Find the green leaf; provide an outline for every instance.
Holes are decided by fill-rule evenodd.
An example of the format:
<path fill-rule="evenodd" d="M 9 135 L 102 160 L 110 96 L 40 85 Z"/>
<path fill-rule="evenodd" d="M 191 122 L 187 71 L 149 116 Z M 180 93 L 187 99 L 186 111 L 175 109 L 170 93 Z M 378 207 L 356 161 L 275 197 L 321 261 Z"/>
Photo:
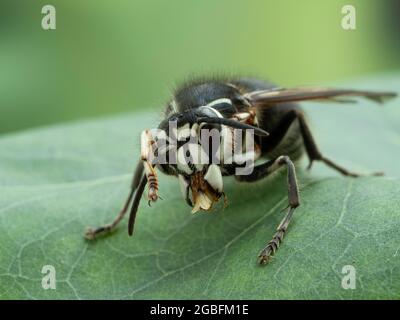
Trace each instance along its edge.
<path fill-rule="evenodd" d="M 287 203 L 285 172 L 272 179 L 254 184 L 240 184 L 229 178 L 224 182 L 229 204 L 223 211 L 220 204 L 212 213 L 191 214 L 181 197 L 176 179 L 160 175 L 160 192 L 164 199 L 149 208 L 144 200 L 140 205 L 134 237 L 128 237 L 126 219 L 113 235 L 91 242 L 85 241 L 83 234 L 85 226 L 95 226 L 112 220 L 127 196 L 131 173 L 138 157 L 139 134 L 142 129 L 156 125 L 161 117 L 150 114 L 128 114 L 115 117 L 51 127 L 5 136 L 0 139 L 0 298 L 5 299 L 22 298 L 50 299 L 101 298 L 234 299 L 300 299 L 399 298 L 400 286 L 400 182 L 400 108 L 398 99 L 382 107 L 363 101 L 357 105 L 306 104 L 316 140 L 324 154 L 352 170 L 366 172 L 384 170 L 387 175 L 383 177 L 346 178 L 316 162 L 311 172 L 304 171 L 305 163 L 298 164 L 298 173 L 301 186 L 301 201 L 283 244 L 270 264 L 264 267 L 257 265 L 257 253 L 272 236 Z M 388 75 L 345 85 L 358 88 L 397 91 L 400 83 L 399 75 Z M 56 290 L 42 289 L 43 265 L 53 265 L 56 271 Z M 342 289 L 342 267 L 352 264 L 356 271 L 356 289 Z"/>

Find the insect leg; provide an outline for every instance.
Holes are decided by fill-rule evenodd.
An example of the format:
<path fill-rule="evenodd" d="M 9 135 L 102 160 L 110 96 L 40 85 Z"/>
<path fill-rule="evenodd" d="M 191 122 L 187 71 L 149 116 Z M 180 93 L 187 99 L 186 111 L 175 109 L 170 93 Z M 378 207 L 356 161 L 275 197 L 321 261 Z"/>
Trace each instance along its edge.
<path fill-rule="evenodd" d="M 154 154 L 153 149 L 153 145 L 155 142 L 150 131 L 151 130 L 143 130 L 141 137 L 141 158 L 143 162 L 144 166 L 145 172 L 146 177 L 149 184 L 148 191 L 148 203 L 155 202 L 158 198 L 158 180 L 157 175 L 155 170 L 155 166 L 152 162 Z"/>
<path fill-rule="evenodd" d="M 310 169 L 314 160 L 323 162 L 330 167 L 338 171 L 342 174 L 347 176 L 356 177 L 362 175 L 348 170 L 337 164 L 328 158 L 322 155 L 318 148 L 312 135 L 303 113 L 298 110 L 292 110 L 286 114 L 277 127 L 269 136 L 265 138 L 267 142 L 268 148 L 272 149 L 277 146 L 282 139 L 285 135 L 291 124 L 297 119 L 299 123 L 301 133 L 306 151 L 310 161 L 307 169 Z M 380 172 L 371 174 L 378 176 L 383 174 Z"/>
<path fill-rule="evenodd" d="M 147 183 L 147 179 L 146 176 L 143 176 L 140 181 L 133 202 L 130 213 L 128 224 L 128 234 L 131 236 L 133 233 L 134 225 L 136 217 L 137 210 L 145 187 Z"/>
<path fill-rule="evenodd" d="M 143 175 L 144 168 L 142 160 L 140 159 L 136 167 L 134 175 L 132 180 L 130 192 L 122 208 L 116 217 L 111 223 L 95 228 L 96 229 L 91 228 L 87 228 L 85 233 L 85 237 L 89 240 L 95 239 L 97 235 L 106 234 L 112 232 L 123 218 L 127 211 L 130 203 L 136 190 L 138 187 Z"/>
<path fill-rule="evenodd" d="M 263 178 L 282 167 L 283 166 L 287 167 L 288 197 L 288 211 L 284 218 L 279 225 L 273 237 L 259 254 L 259 263 L 264 265 L 268 263 L 272 255 L 276 252 L 280 245 L 286 232 L 293 215 L 295 208 L 300 205 L 298 186 L 294 164 L 293 163 L 288 156 L 281 156 L 276 159 L 254 167 L 252 174 L 245 176 L 236 176 L 237 179 L 241 181 L 255 181 Z"/>
<path fill-rule="evenodd" d="M 303 113 L 295 111 L 300 124 L 300 128 L 304 143 L 307 154 L 309 158 L 310 162 L 307 169 L 310 169 L 314 160 L 321 161 L 325 163 L 328 166 L 336 170 L 345 176 L 356 177 L 363 175 L 361 174 L 350 171 L 343 167 L 337 164 L 328 158 L 322 155 L 317 146 L 312 135 Z M 371 175 L 380 176 L 384 174 L 381 172 L 376 172 Z"/>

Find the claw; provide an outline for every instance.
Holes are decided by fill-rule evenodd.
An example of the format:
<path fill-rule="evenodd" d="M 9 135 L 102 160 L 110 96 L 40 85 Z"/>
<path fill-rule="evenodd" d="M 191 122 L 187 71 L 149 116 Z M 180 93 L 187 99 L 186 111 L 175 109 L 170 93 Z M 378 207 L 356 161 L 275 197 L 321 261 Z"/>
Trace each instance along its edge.
<path fill-rule="evenodd" d="M 87 229 L 86 227 L 85 234 L 85 238 L 88 240 L 93 240 L 95 239 L 95 235 L 96 233 L 94 229 L 90 227 L 88 227 Z"/>
<path fill-rule="evenodd" d="M 273 257 L 274 251 L 272 247 L 272 246 L 269 245 L 263 249 L 260 253 L 258 257 L 259 257 L 259 264 L 262 265 L 267 265 Z"/>
<path fill-rule="evenodd" d="M 259 257 L 259 264 L 262 265 L 267 265 L 273 257 L 269 254 L 260 254 Z"/>

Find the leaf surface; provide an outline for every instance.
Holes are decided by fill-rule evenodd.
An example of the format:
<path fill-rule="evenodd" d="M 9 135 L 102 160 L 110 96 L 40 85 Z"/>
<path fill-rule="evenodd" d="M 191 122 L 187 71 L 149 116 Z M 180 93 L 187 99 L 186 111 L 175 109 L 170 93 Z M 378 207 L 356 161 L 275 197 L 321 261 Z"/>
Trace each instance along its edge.
<path fill-rule="evenodd" d="M 305 161 L 298 166 L 301 195 L 301 201 L 283 244 L 270 264 L 265 267 L 257 266 L 257 254 L 270 238 L 283 215 L 287 200 L 284 172 L 272 179 L 253 184 L 240 184 L 229 178 L 224 181 L 229 204 L 223 211 L 220 204 L 212 213 L 192 214 L 182 199 L 176 178 L 160 176 L 160 193 L 164 199 L 149 208 L 144 200 L 140 205 L 134 237 L 128 237 L 126 219 L 114 234 L 89 243 L 83 237 L 84 228 L 109 222 L 119 210 L 128 192 L 130 177 L 139 154 L 139 134 L 142 129 L 155 126 L 161 117 L 148 113 L 130 114 L 51 127 L 4 136 L 0 140 L 0 299 L 47 299 L 258 299 L 298 299 L 399 298 L 400 286 L 400 164 L 400 108 L 398 98 L 382 107 L 364 100 L 357 105 L 342 105 L 313 103 L 305 104 L 318 145 L 324 154 L 354 171 L 368 172 L 384 170 L 386 177 L 345 178 L 316 162 L 311 172 L 304 171 Z M 368 79 L 350 85 L 356 88 L 397 91 L 400 83 L 398 75 L 387 75 L 374 79 Z M 356 290 L 342 289 L 342 268 L 347 265 L 355 266 L 356 274 Z M 56 290 L 42 288 L 42 267 L 51 264 L 56 270 Z"/>

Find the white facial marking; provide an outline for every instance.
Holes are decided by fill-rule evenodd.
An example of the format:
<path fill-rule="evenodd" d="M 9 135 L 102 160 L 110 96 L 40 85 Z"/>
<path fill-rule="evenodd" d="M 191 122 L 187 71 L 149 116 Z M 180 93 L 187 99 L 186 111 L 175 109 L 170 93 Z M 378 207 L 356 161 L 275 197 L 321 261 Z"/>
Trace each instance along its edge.
<path fill-rule="evenodd" d="M 213 189 L 220 193 L 223 191 L 223 185 L 222 174 L 219 166 L 215 164 L 211 164 L 208 169 L 206 175 L 205 173 L 204 179 L 210 184 Z"/>
<path fill-rule="evenodd" d="M 217 117 L 222 118 L 223 118 L 222 114 L 220 112 L 213 108 L 207 105 L 208 106 L 202 106 L 198 108 L 204 108 L 212 111 Z"/>
<path fill-rule="evenodd" d="M 195 123 L 194 123 L 191 128 L 190 131 L 191 136 L 196 137 L 197 137 L 199 126 L 199 124 Z"/>
<path fill-rule="evenodd" d="M 177 160 L 178 169 L 188 174 L 190 174 L 194 171 L 190 168 L 189 164 L 193 164 L 197 171 L 201 171 L 206 163 L 208 162 L 208 157 L 206 153 L 200 145 L 196 143 L 188 143 L 178 149 Z"/>
<path fill-rule="evenodd" d="M 208 157 L 206 153 L 202 147 L 198 144 L 189 144 L 189 149 L 191 156 L 192 154 L 193 162 L 197 170 L 200 171 L 203 169 L 205 163 L 206 164 L 208 161 Z"/>
<path fill-rule="evenodd" d="M 189 137 L 191 133 L 190 128 L 190 126 L 187 122 L 186 124 L 179 128 L 177 132 L 177 140 L 180 141 L 181 141 Z"/>
<path fill-rule="evenodd" d="M 193 173 L 193 171 L 189 166 L 186 159 L 185 154 L 185 149 L 184 147 L 180 147 L 178 150 L 177 155 L 177 166 L 179 170 L 184 172 L 189 175 Z"/>
<path fill-rule="evenodd" d="M 226 98 L 219 98 L 221 99 L 217 99 L 213 101 L 206 105 L 206 107 L 212 107 L 218 104 L 224 103 L 232 105 L 232 101 L 230 99 Z"/>

